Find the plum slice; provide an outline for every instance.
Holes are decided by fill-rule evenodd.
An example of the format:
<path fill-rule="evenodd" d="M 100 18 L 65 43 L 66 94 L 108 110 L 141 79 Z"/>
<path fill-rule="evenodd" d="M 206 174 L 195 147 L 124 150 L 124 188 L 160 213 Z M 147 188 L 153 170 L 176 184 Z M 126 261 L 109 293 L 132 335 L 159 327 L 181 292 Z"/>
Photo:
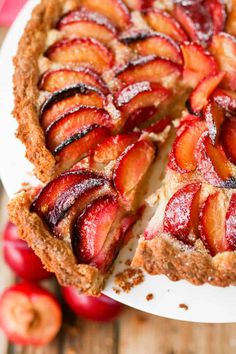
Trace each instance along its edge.
<path fill-rule="evenodd" d="M 154 4 L 154 0 L 124 0 L 125 4 L 132 10 L 139 10 L 137 11 L 143 10 L 149 8 L 151 8 Z"/>
<path fill-rule="evenodd" d="M 57 198 L 64 192 L 73 186 L 78 184 L 83 181 L 90 178 L 98 178 L 102 177 L 93 172 L 84 170 L 80 171 L 67 172 L 61 175 L 50 182 L 42 189 L 31 204 L 30 211 L 37 213 L 44 221 L 47 214 L 54 208 Z"/>
<path fill-rule="evenodd" d="M 134 143 L 139 139 L 140 135 L 141 134 L 137 133 L 131 132 L 133 133 L 122 134 L 118 134 L 114 136 L 109 137 L 102 143 L 97 146 L 93 152 L 92 158 L 95 163 L 103 164 L 107 165 L 110 161 L 115 161 L 128 146 Z"/>
<path fill-rule="evenodd" d="M 125 123 L 124 131 L 130 130 L 136 126 L 138 126 L 142 123 L 146 122 L 156 114 L 159 105 L 168 98 L 170 94 L 168 90 L 159 84 L 155 83 L 151 83 L 148 81 L 139 82 L 125 86 L 116 95 L 116 105 L 120 110 Z"/>
<path fill-rule="evenodd" d="M 224 0 L 205 0 L 204 3 L 204 5 L 209 13 L 213 21 L 213 30 L 214 34 L 218 34 L 216 33 L 223 31 L 225 25 L 226 19 L 226 12 L 225 5 L 223 1 Z"/>
<path fill-rule="evenodd" d="M 163 118 L 162 118 L 156 122 L 152 124 L 148 127 L 143 129 L 145 132 L 157 134 L 162 133 L 165 129 L 167 127 L 171 125 L 171 117 L 165 117 Z"/>
<path fill-rule="evenodd" d="M 234 36 L 236 36 L 236 1 L 234 0 L 232 0 L 230 5 L 230 10 L 228 9 L 226 25 L 225 28 L 226 32 Z"/>
<path fill-rule="evenodd" d="M 113 231 L 112 232 L 106 240 L 103 247 L 99 253 L 91 260 L 90 265 L 97 267 L 102 273 L 108 272 L 112 264 L 116 258 L 122 245 L 124 241 L 124 233 L 123 233 L 121 228 L 120 228 Z"/>
<path fill-rule="evenodd" d="M 99 74 L 110 68 L 114 63 L 114 56 L 112 52 L 100 42 L 93 38 L 87 38 L 81 38 L 63 39 L 58 41 L 48 48 L 48 49 L 44 55 L 54 62 L 58 62 L 64 64 L 84 64 L 91 65 Z"/>
<path fill-rule="evenodd" d="M 221 134 L 220 138 L 221 140 L 222 146 L 226 155 L 231 162 L 235 165 L 236 165 L 236 117 L 230 117 L 226 118 L 222 126 Z"/>
<path fill-rule="evenodd" d="M 208 132 L 202 134 L 202 136 L 199 140 L 197 146 L 195 150 L 195 157 L 197 161 L 197 167 L 203 179 L 204 179 L 208 182 L 214 186 L 218 187 L 227 188 L 236 188 L 236 180 L 233 174 L 233 170 L 228 158 L 227 158 L 221 145 L 214 146 L 211 142 Z"/>
<path fill-rule="evenodd" d="M 91 69 L 82 66 L 75 69 L 61 68 L 63 69 L 50 70 L 44 73 L 40 80 L 39 84 L 39 88 L 46 91 L 51 92 L 58 91 L 72 85 L 78 84 L 80 83 L 90 85 L 97 88 L 105 94 L 108 94 L 109 91 L 108 88 L 98 73 Z"/>
<path fill-rule="evenodd" d="M 99 108 L 103 108 L 105 100 L 105 96 L 101 91 L 94 87 L 89 85 L 83 84 L 77 84 L 56 92 L 49 96 L 46 100 L 41 107 L 39 119 L 40 119 L 40 123 L 43 129 L 47 129 L 47 127 L 55 121 L 59 116 L 76 107 L 81 106 L 93 106 Z"/>
<path fill-rule="evenodd" d="M 170 60 L 175 63 L 182 64 L 183 60 L 181 51 L 179 45 L 170 37 L 165 34 L 161 33 L 146 31 L 137 31 L 137 30 L 121 37 L 120 38 L 121 42 L 122 42 L 130 47 L 141 55 L 143 56 L 154 55 Z"/>
<path fill-rule="evenodd" d="M 203 115 L 205 119 L 208 129 L 210 138 L 213 145 L 214 145 L 218 142 L 221 128 L 225 116 L 224 111 L 221 107 L 219 107 L 212 99 L 203 110 Z"/>
<path fill-rule="evenodd" d="M 236 113 L 236 92 L 223 89 L 219 88 L 218 88 L 213 92 L 212 97 L 217 104 L 224 109 L 230 113 L 230 114 L 235 115 Z"/>
<path fill-rule="evenodd" d="M 94 199 L 97 194 L 102 188 L 106 190 L 107 193 L 113 191 L 110 183 L 106 178 L 96 176 L 95 178 L 89 178 L 85 179 L 78 183 L 72 186 L 60 194 L 56 200 L 53 209 L 48 212 L 46 216 L 46 220 L 49 226 L 53 228 L 67 215 L 71 208 L 74 208 L 73 212 L 79 213 L 79 210 L 81 213 L 84 208 L 88 204 Z"/>
<path fill-rule="evenodd" d="M 78 218 L 74 226 L 72 238 L 72 244 L 74 252 L 77 258 L 78 262 L 83 263 L 89 264 L 93 258 L 97 256 L 102 249 L 107 238 L 111 230 L 112 226 L 118 215 L 120 209 L 119 202 L 115 196 L 106 195 L 102 197 L 97 199 L 90 204 Z"/>
<path fill-rule="evenodd" d="M 206 50 L 199 44 L 191 42 L 185 42 L 181 44 L 181 48 L 184 60 L 184 68 L 183 75 L 184 83 L 188 86 L 195 88 L 195 86 L 207 76 L 217 74 L 218 68 L 215 58 Z"/>
<path fill-rule="evenodd" d="M 101 143 L 111 134 L 108 128 L 100 126 L 97 124 L 93 124 L 70 137 L 55 148 L 56 149 L 52 152 L 58 161 L 58 165 L 61 170 L 66 170 L 70 168 L 81 159 L 89 154 L 91 150 L 95 148 L 97 144 Z"/>
<path fill-rule="evenodd" d="M 233 193 L 231 197 L 226 215 L 225 226 L 225 236 L 227 241 L 234 251 L 236 250 L 236 193 Z"/>
<path fill-rule="evenodd" d="M 54 209 L 48 215 L 48 223 L 52 228 L 53 232 L 56 237 L 63 238 L 68 236 L 71 232 L 76 219 L 86 207 L 96 199 L 105 195 L 111 195 L 115 196 L 116 193 L 109 179 L 101 175 L 99 178 L 90 178 L 72 187 L 66 191 L 61 194 L 56 201 Z"/>
<path fill-rule="evenodd" d="M 72 136 L 77 133 L 91 125 L 96 124 L 110 128 L 112 127 L 112 122 L 111 117 L 107 111 L 101 108 L 100 109 L 93 107 L 84 106 L 80 106 L 67 112 L 61 116 L 54 122 L 48 127 L 45 133 L 46 137 L 47 147 L 52 151 L 54 151 L 58 145 Z"/>
<path fill-rule="evenodd" d="M 194 120 L 189 123 L 177 137 L 173 145 L 172 156 L 172 167 L 174 161 L 178 172 L 182 173 L 186 173 L 193 172 L 197 166 L 197 162 L 194 154 L 198 141 L 202 135 L 202 134 L 207 128 L 205 122 L 200 120 Z"/>
<path fill-rule="evenodd" d="M 58 29 L 68 34 L 71 34 L 77 37 L 91 37 L 96 39 L 104 43 L 107 43 L 113 39 L 116 35 L 116 29 L 112 23 L 105 17 L 100 14 L 88 11 L 84 9 L 79 10 L 74 10 L 68 13 L 62 17 L 57 26 Z"/>
<path fill-rule="evenodd" d="M 116 77 L 123 82 L 127 84 L 133 83 L 141 81 L 147 81 L 159 83 L 163 81 L 163 82 L 168 78 L 168 82 L 174 83 L 180 77 L 182 73 L 182 69 L 180 65 L 174 63 L 167 59 L 160 58 L 156 56 L 151 55 L 149 56 L 141 57 L 137 59 L 131 61 L 120 69 L 116 71 Z"/>
<path fill-rule="evenodd" d="M 198 223 L 199 207 L 199 196 L 201 188 L 201 183 L 191 183 L 186 185 L 180 189 L 176 192 L 174 194 L 168 202 L 165 211 L 163 225 L 164 232 L 169 233 L 178 239 L 188 244 L 192 242 L 189 237 L 191 230 L 196 232 Z"/>
<path fill-rule="evenodd" d="M 225 74 L 224 72 L 221 72 L 217 74 L 212 76 L 208 76 L 199 83 L 190 96 L 188 101 L 187 102 L 187 106 L 191 114 L 201 115 L 201 112 L 203 108 L 207 105 L 208 101 L 209 98 L 211 94 L 220 83 L 223 79 Z"/>
<path fill-rule="evenodd" d="M 213 25 L 211 17 L 204 5 L 195 1 L 193 4 L 187 5 L 185 6 L 181 4 L 176 4 L 173 13 L 174 17 L 178 20 L 193 42 L 197 42 L 199 43 L 206 44 L 211 38 L 213 34 Z"/>
<path fill-rule="evenodd" d="M 236 63 L 235 59 L 236 55 L 236 38 L 230 34 L 223 32 L 221 32 L 213 36 L 210 46 L 210 52 L 214 55 L 221 71 L 223 71 L 226 73 L 223 81 L 222 82 L 222 87 L 234 91 L 236 90 Z"/>
<path fill-rule="evenodd" d="M 103 15 L 109 19 L 115 24 L 118 29 L 122 30 L 130 25 L 131 21 L 130 14 L 128 9 L 125 4 L 122 0 L 108 0 L 104 1 L 96 0 L 82 0 L 80 5 L 83 5 L 90 10 L 98 13 Z"/>
<path fill-rule="evenodd" d="M 201 209 L 199 221 L 199 227 L 200 235 L 206 247 L 210 252 L 212 256 L 225 251 L 230 251 L 231 249 L 230 245 L 229 245 L 225 236 L 225 229 L 226 207 L 226 200 L 223 193 L 220 191 L 218 191 L 208 197 L 203 205 Z"/>
<path fill-rule="evenodd" d="M 154 146 L 150 141 L 141 140 L 127 147 L 125 151 L 121 154 L 116 163 L 113 175 L 114 184 L 121 198 L 121 200 L 128 210 L 132 207 L 135 197 L 135 195 L 140 184 L 147 172 L 155 156 L 155 150 Z"/>
<path fill-rule="evenodd" d="M 187 40 L 188 38 L 178 21 L 177 21 L 168 13 L 160 10 L 156 8 L 151 8 L 142 12 L 143 17 L 151 28 L 156 31 L 162 33 L 163 33 L 169 36 L 178 42 L 182 42 Z"/>

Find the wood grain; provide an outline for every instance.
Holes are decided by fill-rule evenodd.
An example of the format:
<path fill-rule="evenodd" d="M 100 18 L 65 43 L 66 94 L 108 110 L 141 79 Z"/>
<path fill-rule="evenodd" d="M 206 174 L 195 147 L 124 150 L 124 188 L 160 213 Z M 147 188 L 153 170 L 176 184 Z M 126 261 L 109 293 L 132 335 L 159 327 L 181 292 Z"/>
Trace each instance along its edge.
<path fill-rule="evenodd" d="M 124 313 L 120 321 L 119 346 L 119 354 L 142 354 L 146 353 L 151 354 L 230 354 L 236 353 L 236 324 L 230 324 L 223 325 L 217 324 L 197 324 L 166 319 L 156 316 L 146 314 L 139 311 L 132 310 Z M 134 335 L 127 335 L 129 333 Z"/>

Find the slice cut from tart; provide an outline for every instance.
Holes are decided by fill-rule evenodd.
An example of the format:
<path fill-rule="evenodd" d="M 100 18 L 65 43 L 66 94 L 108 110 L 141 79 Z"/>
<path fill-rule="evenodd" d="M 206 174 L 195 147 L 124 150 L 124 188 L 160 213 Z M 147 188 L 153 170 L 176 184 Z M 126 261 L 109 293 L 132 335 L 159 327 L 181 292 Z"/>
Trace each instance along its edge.
<path fill-rule="evenodd" d="M 125 235 L 132 223 L 142 200 L 142 196 L 147 176 L 155 156 L 156 147 L 153 142 L 146 137 L 136 133 L 121 134 L 116 140 L 108 138 L 90 153 L 90 158 L 93 162 L 93 168 L 87 169 L 76 166 L 71 170 L 65 172 L 42 187 L 34 188 L 21 192 L 9 203 L 9 213 L 12 221 L 17 225 L 20 236 L 28 242 L 42 260 L 46 268 L 54 272 L 62 285 L 75 286 L 81 291 L 94 295 L 99 294 L 110 271 L 113 263 L 123 243 Z"/>
<path fill-rule="evenodd" d="M 95 295 L 99 294 L 125 239 L 125 235 L 136 221 L 141 221 L 140 239 L 132 265 L 144 267 L 150 274 L 164 274 L 175 280 L 186 279 L 195 284 L 209 283 L 222 286 L 236 284 L 235 222 L 236 164 L 235 150 L 236 132 L 235 64 L 233 58 L 236 48 L 231 10 L 218 0 L 167 2 L 160 11 L 159 1 L 97 0 L 43 0 L 36 7 L 20 41 L 15 63 L 14 87 L 15 99 L 14 114 L 18 122 L 17 135 L 26 146 L 26 156 L 33 163 L 35 174 L 45 185 L 20 192 L 9 204 L 10 218 L 17 224 L 20 236 L 28 242 L 49 270 L 55 272 L 61 284 L 76 286 L 83 292 Z M 146 205 L 145 217 L 141 217 L 137 210 Z M 161 187 L 155 176 L 158 170 L 163 179 Z M 166 168 L 166 150 L 170 151 Z"/>

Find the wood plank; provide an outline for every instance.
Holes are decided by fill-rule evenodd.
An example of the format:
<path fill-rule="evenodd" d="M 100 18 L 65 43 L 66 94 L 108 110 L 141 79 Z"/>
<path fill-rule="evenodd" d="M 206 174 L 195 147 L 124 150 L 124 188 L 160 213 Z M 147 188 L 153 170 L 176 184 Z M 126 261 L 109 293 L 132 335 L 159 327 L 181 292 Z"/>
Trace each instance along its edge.
<path fill-rule="evenodd" d="M 40 347 L 24 346 L 26 347 L 21 346 L 17 346 L 11 345 L 9 350 L 8 353 L 9 354 L 59 354 L 60 352 L 60 342 L 57 337 L 55 340 L 51 342 L 48 346 Z"/>
<path fill-rule="evenodd" d="M 118 324 L 116 322 L 112 323 L 99 323 L 88 321 L 82 320 L 77 318 L 74 322 L 73 319 L 65 324 L 63 330 L 64 336 L 63 341 L 63 353 L 66 354 L 117 354 L 117 343 L 116 336 L 117 328 Z"/>
<path fill-rule="evenodd" d="M 206 354 L 231 354 L 236 353 L 236 324 L 198 324 L 171 320 L 143 313 L 139 311 L 130 310 L 125 312 L 120 321 L 119 348 L 118 354 L 142 354 L 146 353 L 151 354 Z"/>

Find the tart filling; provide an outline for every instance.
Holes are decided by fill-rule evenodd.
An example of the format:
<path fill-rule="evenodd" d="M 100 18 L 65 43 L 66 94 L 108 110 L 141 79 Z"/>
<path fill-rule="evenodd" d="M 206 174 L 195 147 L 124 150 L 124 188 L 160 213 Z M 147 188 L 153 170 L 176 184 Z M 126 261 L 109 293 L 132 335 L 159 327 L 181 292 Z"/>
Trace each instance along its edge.
<path fill-rule="evenodd" d="M 223 2 L 216 0 L 201 0 L 197 2 L 137 1 L 106 0 L 108 1 L 44 0 L 36 8 L 21 40 L 15 62 L 16 69 L 14 78 L 16 103 L 14 112 L 19 124 L 18 136 L 26 146 L 27 156 L 34 165 L 36 176 L 47 185 L 21 192 L 9 204 L 10 217 L 18 226 L 21 237 L 27 241 L 50 271 L 55 272 L 61 284 L 77 286 L 81 291 L 95 295 L 101 291 L 112 265 L 130 230 L 137 220 L 142 220 L 141 236 L 132 265 L 144 267 L 150 274 L 165 274 L 172 279 L 186 279 L 195 284 L 209 283 L 222 286 L 236 284 L 236 210 L 236 160 L 235 153 L 236 133 L 235 75 L 234 54 L 236 50 L 234 27 L 231 20 L 234 9 L 227 9 Z M 157 169 L 163 180 L 161 186 L 156 177 Z M 143 217 L 141 211 L 145 202 L 146 206 Z"/>

